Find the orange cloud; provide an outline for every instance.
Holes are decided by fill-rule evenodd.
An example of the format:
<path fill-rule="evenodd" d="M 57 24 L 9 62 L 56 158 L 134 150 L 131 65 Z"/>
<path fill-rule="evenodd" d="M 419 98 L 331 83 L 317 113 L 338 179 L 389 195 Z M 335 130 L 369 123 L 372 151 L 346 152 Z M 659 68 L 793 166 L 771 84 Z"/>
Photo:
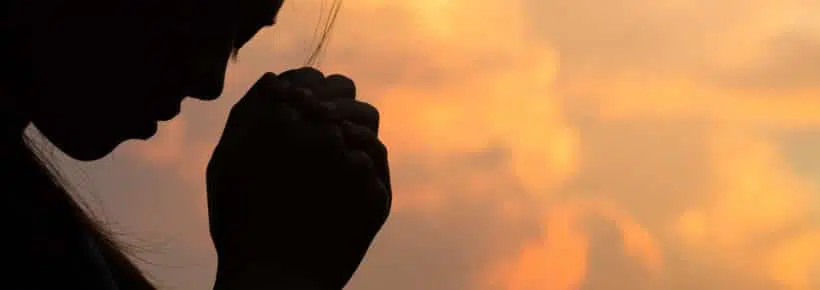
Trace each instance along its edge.
<path fill-rule="evenodd" d="M 820 230 L 814 229 L 814 230 L 802 233 L 781 242 L 768 253 L 767 260 L 768 269 L 773 277 L 786 285 L 792 289 L 801 290 L 816 289 L 818 284 L 815 277 L 817 265 L 820 260 L 820 250 L 817 246 L 820 241 Z"/>
<path fill-rule="evenodd" d="M 820 100 L 816 97 L 820 92 L 820 88 L 776 90 L 772 91 L 722 87 L 679 76 L 661 76 L 646 72 L 622 73 L 606 76 L 587 76 L 595 80 L 596 86 L 588 86 L 588 79 L 578 79 L 576 83 L 569 83 L 564 87 L 569 94 L 607 96 L 594 100 L 600 104 L 599 111 L 601 117 L 607 119 L 643 118 L 664 119 L 701 119 L 719 123 L 731 123 L 764 128 L 793 128 L 820 125 Z"/>
<path fill-rule="evenodd" d="M 715 139 L 713 144 L 714 172 L 715 183 L 711 201 L 702 207 L 682 214 L 679 221 L 678 228 L 685 244 L 740 268 L 769 277 L 795 289 L 808 289 L 810 270 L 819 259 L 814 250 L 804 246 L 807 240 L 812 240 L 818 225 L 812 223 L 791 233 L 792 225 L 804 225 L 807 221 L 815 221 L 819 207 L 811 185 L 793 175 L 783 163 L 782 158 L 770 145 L 761 140 L 724 131 L 724 135 Z M 785 236 L 778 233 L 788 229 Z"/>
<path fill-rule="evenodd" d="M 544 219 L 543 224 L 544 230 L 540 241 L 525 244 L 518 256 L 491 271 L 489 285 L 487 289 L 522 290 L 537 289 L 556 289 L 565 290 L 580 289 L 588 273 L 588 259 L 597 258 L 589 254 L 590 237 L 581 224 L 584 218 L 590 216 L 600 216 L 613 223 L 623 238 L 623 251 L 645 266 L 647 275 L 660 274 L 662 263 L 662 254 L 658 244 L 646 230 L 625 212 L 612 204 L 603 200 L 579 200 L 555 205 Z"/>

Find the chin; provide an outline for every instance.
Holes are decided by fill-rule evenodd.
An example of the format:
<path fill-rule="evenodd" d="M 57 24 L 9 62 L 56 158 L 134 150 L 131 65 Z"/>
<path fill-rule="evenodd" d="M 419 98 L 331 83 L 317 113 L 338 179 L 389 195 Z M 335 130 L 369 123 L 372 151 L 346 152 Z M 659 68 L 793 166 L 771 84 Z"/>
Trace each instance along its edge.
<path fill-rule="evenodd" d="M 45 126 L 37 126 L 41 133 L 56 147 L 61 151 L 70 157 L 79 161 L 93 161 L 98 160 L 112 153 L 119 145 L 128 140 L 135 139 L 146 140 L 153 136 L 156 131 L 155 126 L 147 126 L 141 130 L 136 130 L 130 126 L 124 126 L 120 128 L 114 128 L 83 126 L 66 126 L 60 127 L 49 124 L 41 124 Z"/>
<path fill-rule="evenodd" d="M 98 160 L 112 153 L 124 140 L 114 141 L 116 140 L 92 140 L 89 142 L 83 142 L 79 143 L 73 142 L 53 142 L 57 148 L 70 157 L 79 161 L 93 161 Z"/>
<path fill-rule="evenodd" d="M 80 132 L 67 133 L 71 131 L 60 131 L 56 134 L 50 130 L 40 130 L 43 135 L 58 149 L 65 154 L 74 159 L 81 161 L 92 161 L 101 159 L 111 153 L 122 143 L 129 138 L 116 136 L 99 134 L 77 134 Z"/>

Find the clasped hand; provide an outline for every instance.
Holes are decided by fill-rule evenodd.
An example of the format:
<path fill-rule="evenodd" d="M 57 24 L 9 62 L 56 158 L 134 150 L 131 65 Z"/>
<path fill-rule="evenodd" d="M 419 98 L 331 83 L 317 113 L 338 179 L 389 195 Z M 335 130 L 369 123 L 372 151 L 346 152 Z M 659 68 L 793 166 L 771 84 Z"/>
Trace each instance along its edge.
<path fill-rule="evenodd" d="M 379 112 L 369 104 L 356 100 L 356 87 L 350 79 L 339 75 L 325 76 L 315 69 L 303 68 L 286 72 L 278 76 L 272 73 L 264 74 L 231 110 L 225 129 L 208 165 L 207 184 L 210 231 L 219 259 L 217 284 L 224 280 L 236 287 L 272 289 L 279 285 L 309 285 L 314 289 L 341 289 L 352 276 L 390 212 L 391 192 L 386 148 L 378 138 Z"/>

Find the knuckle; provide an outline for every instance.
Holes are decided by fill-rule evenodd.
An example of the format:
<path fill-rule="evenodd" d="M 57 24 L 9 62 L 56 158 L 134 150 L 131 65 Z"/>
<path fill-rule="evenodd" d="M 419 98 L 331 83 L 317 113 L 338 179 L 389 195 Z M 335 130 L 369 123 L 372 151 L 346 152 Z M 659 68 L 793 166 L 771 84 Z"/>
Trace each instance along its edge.
<path fill-rule="evenodd" d="M 373 122 L 379 122 L 380 117 L 380 113 L 378 109 L 373 105 L 369 103 L 365 102 L 358 101 L 362 109 L 362 110 L 364 117 Z"/>
<path fill-rule="evenodd" d="M 325 78 L 323 73 L 317 69 L 310 67 L 307 66 L 287 71 L 282 73 L 281 77 L 287 79 L 291 80 L 295 85 L 302 86 L 308 85 L 314 82 Z"/>
<path fill-rule="evenodd" d="M 332 74 L 327 77 L 326 80 L 329 85 L 341 87 L 346 88 L 355 88 L 355 82 L 350 78 L 340 74 Z"/>
<path fill-rule="evenodd" d="M 346 119 L 354 123 L 362 126 L 374 132 L 378 131 L 378 127 L 380 120 L 380 113 L 377 108 L 369 103 L 352 100 L 341 107 L 347 111 L 342 113 L 342 116 Z"/>
<path fill-rule="evenodd" d="M 332 74 L 327 77 L 329 81 L 330 80 L 334 80 L 345 81 L 352 83 L 353 83 L 352 79 L 348 77 L 341 74 Z"/>
<path fill-rule="evenodd" d="M 326 96 L 332 99 L 355 100 L 357 92 L 355 84 L 351 79 L 345 76 L 337 74 L 335 74 L 327 77 L 324 82 L 324 86 L 326 91 L 330 93 L 330 94 Z"/>
<path fill-rule="evenodd" d="M 277 76 L 275 73 L 271 72 L 265 72 L 260 79 L 261 80 L 274 80 L 278 77 Z"/>
<path fill-rule="evenodd" d="M 374 143 L 373 148 L 373 154 L 378 155 L 376 156 L 380 159 L 386 158 L 388 154 L 388 149 L 382 142 L 377 139 Z"/>
<path fill-rule="evenodd" d="M 360 167 L 372 167 L 372 161 L 369 155 L 365 152 L 357 150 L 354 150 L 349 152 L 351 160 L 354 164 Z"/>
<path fill-rule="evenodd" d="M 348 153 L 348 157 L 347 160 L 350 166 L 354 171 L 352 176 L 358 176 L 357 178 L 365 177 L 370 178 L 375 172 L 374 163 L 370 156 L 366 152 L 355 150 Z"/>

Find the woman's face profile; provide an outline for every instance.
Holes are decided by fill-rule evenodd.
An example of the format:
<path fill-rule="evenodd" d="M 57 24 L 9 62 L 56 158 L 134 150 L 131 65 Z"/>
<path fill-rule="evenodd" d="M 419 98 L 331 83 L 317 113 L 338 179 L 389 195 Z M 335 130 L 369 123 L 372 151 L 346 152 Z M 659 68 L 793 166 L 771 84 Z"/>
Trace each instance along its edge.
<path fill-rule="evenodd" d="M 147 139 L 155 133 L 157 121 L 172 119 L 179 111 L 181 101 L 188 96 L 203 99 L 213 99 L 221 94 L 227 64 L 234 49 L 240 47 L 263 27 L 271 25 L 284 0 L 80 0 L 76 1 L 51 1 L 46 5 L 31 8 L 31 23 L 26 23 L 27 37 L 16 45 L 27 53 L 28 71 L 21 72 L 26 84 L 27 100 L 31 102 L 33 124 L 62 151 L 78 160 L 96 160 L 106 155 L 127 139 Z"/>

